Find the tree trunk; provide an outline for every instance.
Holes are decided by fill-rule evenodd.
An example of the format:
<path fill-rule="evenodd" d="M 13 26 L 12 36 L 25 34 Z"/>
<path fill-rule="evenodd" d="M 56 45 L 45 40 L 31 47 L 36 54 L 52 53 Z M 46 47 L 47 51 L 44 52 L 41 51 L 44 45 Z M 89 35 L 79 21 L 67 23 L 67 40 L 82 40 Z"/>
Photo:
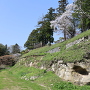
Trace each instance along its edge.
<path fill-rule="evenodd" d="M 66 39 L 66 29 L 64 29 L 64 39 L 66 42 L 67 37 Z"/>

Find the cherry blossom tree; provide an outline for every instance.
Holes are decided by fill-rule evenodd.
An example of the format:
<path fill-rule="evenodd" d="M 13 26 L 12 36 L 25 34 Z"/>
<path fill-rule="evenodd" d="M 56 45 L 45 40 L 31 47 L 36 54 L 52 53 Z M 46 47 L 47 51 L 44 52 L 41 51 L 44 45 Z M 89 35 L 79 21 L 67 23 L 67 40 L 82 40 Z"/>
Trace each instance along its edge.
<path fill-rule="evenodd" d="M 58 31 L 62 30 L 64 34 L 64 38 L 66 41 L 67 38 L 70 34 L 70 30 L 72 30 L 72 33 L 73 31 L 75 35 L 75 24 L 74 19 L 72 15 L 72 13 L 73 13 L 76 6 L 75 4 L 68 4 L 66 7 L 66 11 L 61 15 L 58 17 L 57 16 L 55 20 L 50 22 L 51 23 L 51 27 L 54 28 L 54 31 Z M 73 34 L 73 36 L 74 36 L 74 35 Z"/>

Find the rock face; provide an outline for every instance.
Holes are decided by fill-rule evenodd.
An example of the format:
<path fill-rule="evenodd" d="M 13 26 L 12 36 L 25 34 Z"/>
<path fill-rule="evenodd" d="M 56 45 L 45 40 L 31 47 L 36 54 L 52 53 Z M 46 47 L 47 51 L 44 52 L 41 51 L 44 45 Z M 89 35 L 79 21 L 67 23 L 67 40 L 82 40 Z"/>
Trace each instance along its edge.
<path fill-rule="evenodd" d="M 90 82 L 90 61 L 89 63 L 87 62 L 83 62 L 69 63 L 65 64 L 61 61 L 57 61 L 59 62 L 55 63 L 51 66 L 51 70 L 55 72 L 55 74 L 64 80 L 69 81 L 73 83 L 78 85 L 82 85 L 89 84 Z"/>
<path fill-rule="evenodd" d="M 48 51 L 47 53 L 52 53 L 59 52 L 60 51 L 60 47 L 57 47 L 53 49 Z"/>
<path fill-rule="evenodd" d="M 90 83 L 90 58 L 84 61 L 77 62 L 71 63 L 64 63 L 62 60 L 56 61 L 53 62 L 53 60 L 49 67 L 45 66 L 45 64 L 44 64 L 39 67 L 38 68 L 47 70 L 52 71 L 63 80 L 71 82 L 77 85 L 89 85 Z M 26 66 L 33 67 L 37 67 L 38 62 L 31 62 L 27 64 L 24 65 Z"/>
<path fill-rule="evenodd" d="M 77 85 L 89 85 L 90 83 L 90 55 L 89 51 L 85 57 L 84 55 L 84 60 L 79 61 L 71 63 L 64 63 L 63 60 L 54 60 L 53 62 L 53 60 L 49 63 L 47 64 L 49 65 L 47 68 L 46 64 L 41 64 L 41 66 L 37 67 L 37 66 L 40 61 L 35 60 L 34 62 L 30 61 L 32 62 L 27 62 L 26 61 L 25 66 L 32 67 L 34 67 L 47 70 L 50 71 L 52 71 L 58 76 L 62 79 L 66 81 L 72 82 L 73 83 Z M 27 58 L 23 58 L 18 62 L 25 61 L 27 60 Z M 43 57 L 44 56 L 40 56 L 42 60 Z"/>
<path fill-rule="evenodd" d="M 90 51 L 88 51 L 84 57 L 83 55 L 83 60 L 77 62 L 71 63 L 64 63 L 63 60 L 53 60 L 50 62 L 48 62 L 48 66 L 46 66 L 46 64 L 42 61 L 42 65 L 40 66 L 36 65 L 40 62 L 41 62 L 41 61 L 43 57 L 44 56 L 40 56 L 41 58 L 38 62 L 37 60 L 33 62 L 33 61 L 28 62 L 28 60 L 25 64 L 25 66 L 34 67 L 40 68 L 41 69 L 50 70 L 52 71 L 58 76 L 62 79 L 66 81 L 68 81 L 78 85 L 87 85 L 85 84 L 89 85 L 90 83 Z M 90 40 L 90 36 L 86 36 L 88 37 L 83 37 L 77 40 L 74 40 L 76 41 L 70 43 L 66 45 L 66 49 L 74 45 L 74 44 L 78 44 L 78 43 Z M 57 47 L 53 49 L 48 51 L 47 53 L 53 53 L 58 52 L 60 51 L 60 47 Z M 20 61 L 24 61 L 28 59 L 24 58 Z M 32 76 L 31 79 L 35 79 L 37 77 Z M 33 57 L 35 57 L 34 55 Z"/>
<path fill-rule="evenodd" d="M 75 84 L 80 85 L 90 84 L 90 53 L 89 51 L 86 55 L 85 57 L 84 55 L 84 59 L 87 59 L 84 61 L 72 63 L 63 63 L 63 61 L 62 60 L 52 63 L 51 70 L 55 72 L 55 74 L 64 80 L 69 81 Z M 74 45 L 82 42 L 87 41 L 90 39 L 90 36 L 85 36 L 87 37 L 83 37 L 77 40 L 75 40 L 75 41 L 70 43 L 66 45 L 66 49 Z M 55 52 L 53 51 L 55 50 L 54 48 L 51 52 L 50 50 L 49 53 Z M 46 67 L 42 67 L 43 69 Z M 58 47 L 57 50 L 58 52 Z"/>
<path fill-rule="evenodd" d="M 69 43 L 66 45 L 66 49 L 74 45 L 79 43 L 90 39 L 90 36 L 85 36 L 87 37 L 83 37 L 79 39 L 74 41 L 74 42 Z"/>

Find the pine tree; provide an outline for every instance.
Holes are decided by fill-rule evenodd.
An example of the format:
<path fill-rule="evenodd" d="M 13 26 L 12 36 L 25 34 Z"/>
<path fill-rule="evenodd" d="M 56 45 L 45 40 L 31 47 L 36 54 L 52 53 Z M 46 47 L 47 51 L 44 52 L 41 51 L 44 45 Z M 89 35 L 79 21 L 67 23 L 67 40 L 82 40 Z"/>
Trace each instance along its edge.
<path fill-rule="evenodd" d="M 39 43 L 39 39 L 37 38 L 39 38 L 39 34 L 38 29 L 34 29 L 34 31 L 33 29 L 29 36 L 27 41 L 25 42 L 24 47 L 27 47 L 27 49 L 34 49 L 34 45 L 38 43 Z"/>
<path fill-rule="evenodd" d="M 34 46 L 39 43 L 41 42 L 42 44 L 42 46 L 44 46 L 48 43 L 51 43 L 49 44 L 53 43 L 54 40 L 53 35 L 53 29 L 51 29 L 50 25 L 50 21 L 55 19 L 56 16 L 55 9 L 53 9 L 52 7 L 47 10 L 49 10 L 46 15 L 42 18 L 42 20 L 38 22 L 38 27 L 40 27 L 36 29 L 31 32 L 29 36 L 27 41 L 25 42 L 24 46 L 28 49 L 34 49 L 35 47 Z"/>
<path fill-rule="evenodd" d="M 66 0 L 59 0 L 58 3 L 59 3 L 59 7 L 56 9 L 58 14 L 61 15 L 63 13 L 64 13 L 66 7 L 68 3 L 68 1 Z"/>
<path fill-rule="evenodd" d="M 50 21 L 55 19 L 56 16 L 55 9 L 53 9 L 52 7 L 47 10 L 49 10 L 47 14 L 43 17 L 43 20 L 38 22 L 38 23 L 40 26 L 39 30 L 40 30 L 39 42 L 40 41 L 42 41 L 42 44 L 43 46 L 47 44 L 47 43 L 51 43 L 49 44 L 53 43 L 54 40 L 53 35 L 53 30 L 50 26 Z"/>

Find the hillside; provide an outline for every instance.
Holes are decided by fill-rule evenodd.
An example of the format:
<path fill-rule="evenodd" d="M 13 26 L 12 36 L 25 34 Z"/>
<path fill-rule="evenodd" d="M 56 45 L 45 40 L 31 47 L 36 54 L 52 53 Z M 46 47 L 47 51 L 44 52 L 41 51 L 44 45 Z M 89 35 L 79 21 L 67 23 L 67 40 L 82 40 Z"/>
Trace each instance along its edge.
<path fill-rule="evenodd" d="M 90 76 L 89 72 L 90 72 L 89 67 L 90 69 L 90 30 L 87 31 L 73 38 L 63 42 L 49 46 L 47 46 L 39 48 L 32 50 L 25 54 L 21 56 L 19 60 L 16 64 L 16 65 L 10 68 L 11 69 L 2 70 L 0 73 L 0 82 L 2 82 L 0 85 L 0 90 L 86 90 L 84 89 L 89 90 L 90 88 L 89 84 Z M 78 86 L 78 85 L 82 85 L 83 86 Z"/>

